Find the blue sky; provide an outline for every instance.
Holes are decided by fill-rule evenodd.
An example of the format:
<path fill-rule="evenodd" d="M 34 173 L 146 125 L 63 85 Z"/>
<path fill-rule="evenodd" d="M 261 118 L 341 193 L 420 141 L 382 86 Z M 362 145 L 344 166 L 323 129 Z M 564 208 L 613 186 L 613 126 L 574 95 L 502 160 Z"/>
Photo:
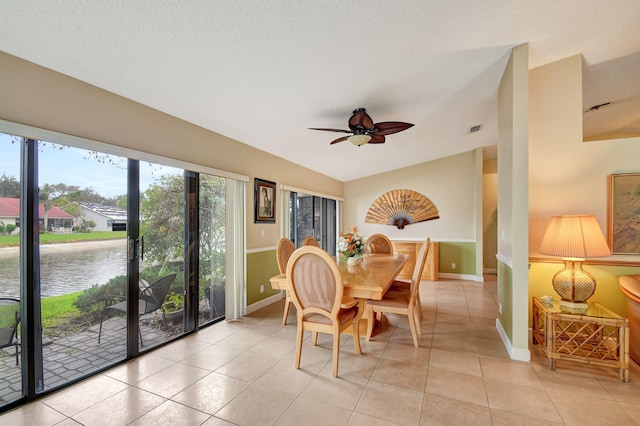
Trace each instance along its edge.
<path fill-rule="evenodd" d="M 41 147 L 38 155 L 39 163 L 39 185 L 63 183 L 69 185 L 76 185 L 82 188 L 92 188 L 99 194 L 106 197 L 127 194 L 127 162 L 126 158 L 114 156 L 107 156 L 114 164 L 107 162 L 99 162 L 86 150 L 70 147 L 64 147 L 60 150 L 61 145 L 48 143 Z M 11 143 L 12 136 L 0 133 L 0 175 L 5 174 L 19 179 L 20 171 L 20 143 Z M 180 169 L 141 162 L 140 166 L 141 176 L 141 187 L 143 191 L 160 175 L 167 174 L 182 173 Z"/>

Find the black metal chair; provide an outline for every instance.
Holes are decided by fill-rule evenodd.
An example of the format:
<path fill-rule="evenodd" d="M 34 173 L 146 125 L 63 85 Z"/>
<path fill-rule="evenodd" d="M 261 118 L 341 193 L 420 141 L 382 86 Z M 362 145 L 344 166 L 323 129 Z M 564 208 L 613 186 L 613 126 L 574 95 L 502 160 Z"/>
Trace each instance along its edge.
<path fill-rule="evenodd" d="M 15 349 L 16 365 L 19 365 L 19 353 L 20 341 L 18 335 L 18 329 L 20 321 L 20 303 L 19 299 L 12 298 L 0 297 L 0 349 L 8 348 L 13 346 Z"/>
<path fill-rule="evenodd" d="M 139 318 L 144 315 L 152 313 L 159 309 L 162 311 L 163 319 L 166 325 L 165 312 L 163 306 L 170 286 L 176 277 L 176 274 L 170 274 L 156 281 L 145 288 L 140 288 L 139 301 Z M 127 302 L 126 297 L 117 295 L 106 296 L 100 323 L 98 343 L 100 344 L 103 321 L 108 310 L 117 311 L 122 312 L 126 314 L 127 310 Z M 143 345 L 142 334 L 139 333 L 141 346 Z M 119 303 L 113 303 L 118 300 L 122 300 Z"/>

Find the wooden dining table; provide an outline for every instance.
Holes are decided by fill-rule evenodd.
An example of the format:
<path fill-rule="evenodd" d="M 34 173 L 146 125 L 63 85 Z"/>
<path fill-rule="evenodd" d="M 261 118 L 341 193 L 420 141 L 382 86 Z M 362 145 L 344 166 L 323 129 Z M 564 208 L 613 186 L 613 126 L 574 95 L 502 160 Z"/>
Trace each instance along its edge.
<path fill-rule="evenodd" d="M 364 257 L 360 263 L 356 265 L 348 265 L 347 262 L 339 262 L 344 288 L 343 301 L 350 299 L 359 299 L 363 309 L 365 299 L 381 300 L 386 292 L 399 274 L 408 259 L 408 255 L 398 254 L 372 254 Z M 286 274 L 280 274 L 270 278 L 270 282 L 273 289 L 282 290 L 288 290 Z M 361 330 L 366 330 L 366 322 L 367 318 L 362 318 L 364 324 L 361 323 Z"/>
<path fill-rule="evenodd" d="M 363 299 L 381 300 L 388 289 L 401 271 L 409 256 L 401 254 L 372 254 L 364 257 L 360 263 L 356 265 L 348 265 L 347 262 L 340 262 L 339 265 L 343 279 L 344 291 L 344 297 Z M 270 282 L 273 289 L 283 290 L 287 290 L 287 279 L 285 274 L 279 274 L 270 278 Z"/>

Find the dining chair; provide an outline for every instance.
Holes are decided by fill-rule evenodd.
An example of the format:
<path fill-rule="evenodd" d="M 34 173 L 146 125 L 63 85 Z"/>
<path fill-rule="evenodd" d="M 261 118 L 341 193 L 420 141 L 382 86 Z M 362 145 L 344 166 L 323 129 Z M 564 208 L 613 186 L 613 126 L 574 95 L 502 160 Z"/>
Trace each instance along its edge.
<path fill-rule="evenodd" d="M 144 315 L 160 310 L 162 310 L 163 320 L 166 325 L 166 318 L 163 306 L 171 284 L 176 278 L 177 274 L 173 273 L 163 277 L 154 282 L 144 289 L 139 283 L 139 310 L 138 315 L 139 319 Z M 110 311 L 127 313 L 128 302 L 124 296 L 116 295 L 107 295 L 105 298 L 105 304 L 102 312 L 99 329 L 98 344 L 100 343 L 103 323 L 106 314 Z M 142 334 L 139 333 L 140 344 L 143 346 Z"/>
<path fill-rule="evenodd" d="M 311 246 L 320 247 L 320 245 L 318 241 L 312 236 L 306 236 L 303 242 L 303 246 Z"/>
<path fill-rule="evenodd" d="M 419 347 L 418 342 L 417 335 L 421 334 L 421 329 L 419 312 L 420 308 L 418 304 L 419 286 L 427 255 L 431 245 L 430 238 L 428 238 L 422 245 L 418 255 L 412 277 L 411 282 L 397 285 L 392 285 L 387 291 L 381 300 L 366 300 L 365 316 L 369 319 L 366 340 L 370 340 L 375 322 L 374 317 L 374 313 L 387 313 L 403 315 L 407 315 L 412 335 L 414 346 Z"/>
<path fill-rule="evenodd" d="M 15 298 L 0 297 L 0 349 L 14 347 L 16 362 L 16 366 L 19 365 L 19 349 L 21 345 L 20 343 L 18 330 L 20 321 L 20 300 Z"/>
<path fill-rule="evenodd" d="M 280 274 L 285 274 L 288 261 L 291 255 L 295 250 L 295 246 L 291 240 L 285 237 L 280 239 L 277 248 L 277 262 Z M 289 290 L 285 290 L 285 303 L 282 323 L 286 326 L 286 323 L 289 311 L 290 305 L 292 302 Z"/>
<path fill-rule="evenodd" d="M 295 368 L 300 369 L 302 345 L 304 331 L 311 331 L 312 335 L 311 342 L 316 347 L 319 332 L 333 335 L 333 377 L 338 377 L 338 370 L 340 339 L 340 334 L 350 327 L 353 337 L 354 345 L 358 354 L 362 354 L 359 337 L 359 323 L 362 313 L 360 304 L 347 308 L 341 307 L 344 290 L 342 275 L 334 257 L 330 256 L 327 252 L 317 247 L 306 246 L 298 249 L 291 256 L 287 265 L 287 281 L 293 302 L 297 310 L 297 326 Z"/>
<path fill-rule="evenodd" d="M 369 253 L 389 254 L 393 254 L 393 246 L 389 238 L 382 234 L 373 234 L 367 239 L 366 244 L 369 248 Z"/>

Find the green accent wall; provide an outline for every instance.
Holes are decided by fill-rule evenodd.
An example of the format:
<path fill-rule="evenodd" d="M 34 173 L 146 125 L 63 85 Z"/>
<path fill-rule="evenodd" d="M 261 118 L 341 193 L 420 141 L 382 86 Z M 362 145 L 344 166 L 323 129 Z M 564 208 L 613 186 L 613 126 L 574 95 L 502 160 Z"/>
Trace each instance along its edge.
<path fill-rule="evenodd" d="M 247 297 L 247 306 L 269 297 L 280 293 L 280 290 L 272 290 L 269 280 L 271 277 L 279 274 L 279 270 L 277 265 L 276 250 L 271 250 L 253 253 L 248 253 L 246 257 L 247 281 L 246 295 Z M 260 293 L 260 285 L 264 285 L 264 293 Z"/>
<path fill-rule="evenodd" d="M 498 261 L 497 265 L 498 291 L 498 301 L 502 308 L 502 312 L 498 314 L 498 318 L 506 334 L 509 341 L 513 343 L 513 284 L 512 269 L 507 265 L 502 262 Z"/>
<path fill-rule="evenodd" d="M 476 242 L 447 242 L 439 241 L 439 273 L 446 273 L 472 275 L 476 274 Z M 452 269 L 452 263 L 456 263 L 456 268 Z"/>

